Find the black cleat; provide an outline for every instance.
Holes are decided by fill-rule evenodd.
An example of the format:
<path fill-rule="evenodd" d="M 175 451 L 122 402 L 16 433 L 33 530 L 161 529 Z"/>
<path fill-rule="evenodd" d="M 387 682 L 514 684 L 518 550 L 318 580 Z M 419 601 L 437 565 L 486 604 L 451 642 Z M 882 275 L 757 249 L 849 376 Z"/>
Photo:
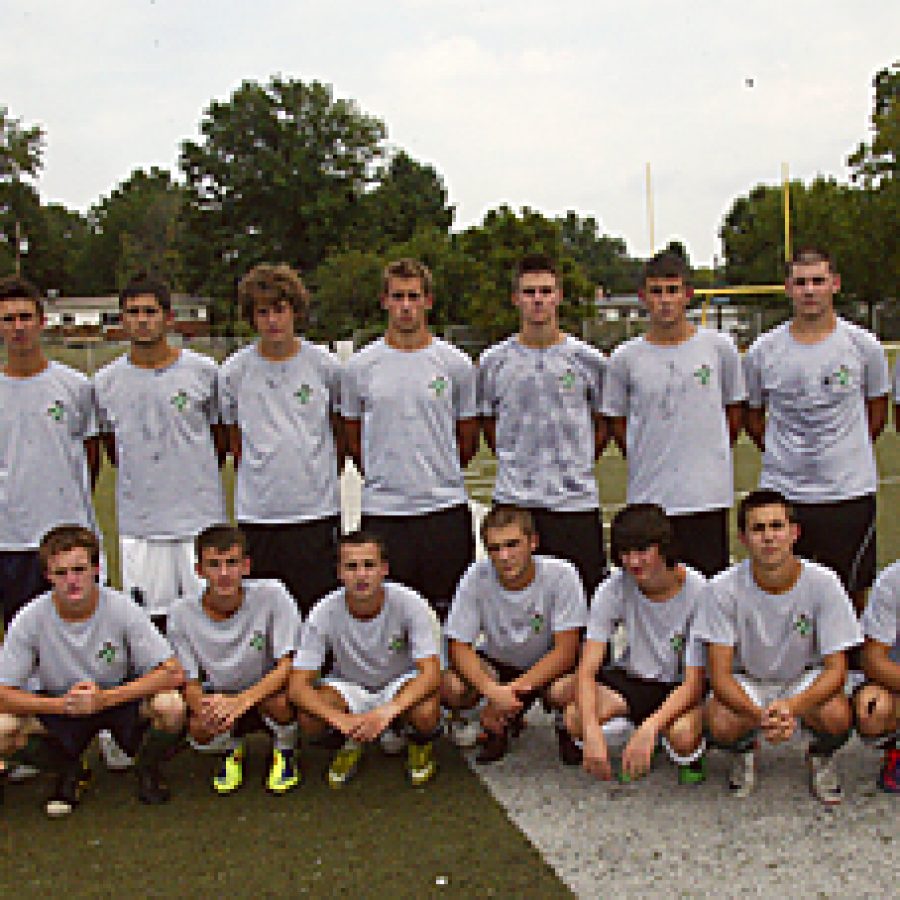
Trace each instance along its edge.
<path fill-rule="evenodd" d="M 156 766 L 145 765 L 136 768 L 136 773 L 138 784 L 137 798 L 143 803 L 149 805 L 160 805 L 169 801 L 171 796 L 170 789 Z"/>
<path fill-rule="evenodd" d="M 557 725 L 556 730 L 559 748 L 559 756 L 562 763 L 568 766 L 576 766 L 581 765 L 583 756 L 582 750 L 575 742 L 567 730 L 563 727 Z"/>
<path fill-rule="evenodd" d="M 47 801 L 45 808 L 46 814 L 52 818 L 64 817 L 71 813 L 78 804 L 90 782 L 92 775 L 91 771 L 80 758 L 57 775 L 54 789 Z"/>

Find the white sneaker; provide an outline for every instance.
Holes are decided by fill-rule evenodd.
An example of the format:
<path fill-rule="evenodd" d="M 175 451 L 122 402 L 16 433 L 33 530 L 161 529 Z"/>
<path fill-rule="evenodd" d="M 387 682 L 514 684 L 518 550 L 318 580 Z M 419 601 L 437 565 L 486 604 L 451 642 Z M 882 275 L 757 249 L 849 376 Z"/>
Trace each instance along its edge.
<path fill-rule="evenodd" d="M 123 751 L 118 745 L 110 731 L 106 730 L 99 731 L 98 740 L 104 761 L 108 770 L 115 772 L 124 771 L 134 766 L 134 760 Z"/>
<path fill-rule="evenodd" d="M 748 797 L 755 787 L 755 749 L 735 754 L 729 779 L 729 787 L 734 797 L 742 799 Z"/>
<path fill-rule="evenodd" d="M 402 753 L 406 748 L 408 744 L 408 740 L 405 734 L 396 732 L 391 728 L 386 728 L 380 738 L 380 745 L 383 752 L 387 755 L 393 756 Z"/>
<path fill-rule="evenodd" d="M 833 756 L 810 755 L 808 757 L 810 769 L 810 790 L 814 797 L 827 806 L 835 806 L 841 803 L 843 799 L 843 794 L 838 775 L 835 761 Z"/>
<path fill-rule="evenodd" d="M 40 769 L 26 764 L 17 764 L 7 771 L 6 777 L 9 782 L 16 783 L 25 781 L 35 777 L 40 774 Z"/>
<path fill-rule="evenodd" d="M 449 730 L 450 738 L 457 747 L 465 749 L 471 748 L 475 746 L 481 730 L 480 722 L 476 719 L 471 719 L 456 715 L 452 715 L 449 720 Z"/>

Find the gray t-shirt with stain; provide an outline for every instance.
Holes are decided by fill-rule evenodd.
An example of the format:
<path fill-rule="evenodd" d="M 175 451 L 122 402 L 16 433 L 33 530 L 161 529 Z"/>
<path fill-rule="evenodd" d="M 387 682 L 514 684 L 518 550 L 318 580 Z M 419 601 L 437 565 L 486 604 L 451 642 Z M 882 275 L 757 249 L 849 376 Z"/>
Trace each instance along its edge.
<path fill-rule="evenodd" d="M 861 622 L 862 630 L 865 636 L 891 647 L 890 658 L 900 665 L 900 560 L 881 572 L 872 588 Z"/>

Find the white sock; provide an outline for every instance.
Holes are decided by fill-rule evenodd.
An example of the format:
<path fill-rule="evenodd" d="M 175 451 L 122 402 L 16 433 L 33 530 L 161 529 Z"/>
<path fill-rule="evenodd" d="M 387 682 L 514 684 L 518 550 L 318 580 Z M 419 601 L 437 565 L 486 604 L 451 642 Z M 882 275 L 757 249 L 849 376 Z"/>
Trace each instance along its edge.
<path fill-rule="evenodd" d="M 274 739 L 274 749 L 281 751 L 287 751 L 294 750 L 297 744 L 298 728 L 298 724 L 296 721 L 286 725 L 281 725 L 275 722 L 270 721 L 268 724 L 272 732 Z"/>

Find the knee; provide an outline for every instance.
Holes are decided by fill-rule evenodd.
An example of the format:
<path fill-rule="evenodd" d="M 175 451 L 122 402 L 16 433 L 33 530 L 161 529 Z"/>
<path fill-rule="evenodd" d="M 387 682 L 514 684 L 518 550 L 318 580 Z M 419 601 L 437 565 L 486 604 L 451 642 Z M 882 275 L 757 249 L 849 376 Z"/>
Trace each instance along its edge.
<path fill-rule="evenodd" d="M 446 671 L 442 673 L 441 682 L 441 700 L 445 706 L 452 709 L 456 709 L 464 706 L 468 691 L 465 685 L 458 675 L 451 671 Z"/>
<path fill-rule="evenodd" d="M 553 709 L 563 709 L 574 703 L 576 691 L 575 680 L 574 675 L 565 675 L 550 684 L 546 692 L 546 697 L 548 705 Z"/>
<path fill-rule="evenodd" d="M 730 744 L 742 737 L 751 730 L 751 726 L 739 719 L 714 699 L 708 702 L 703 713 L 703 719 L 710 734 L 714 740 L 721 743 Z"/>
<path fill-rule="evenodd" d="M 0 715 L 0 753 L 7 754 L 15 752 L 23 747 L 26 741 L 24 731 L 24 718 L 5 713 Z"/>
<path fill-rule="evenodd" d="M 437 726 L 440 720 L 440 700 L 436 693 L 421 701 L 410 711 L 409 718 L 409 722 L 420 732 L 429 732 L 434 730 Z"/>
<path fill-rule="evenodd" d="M 849 731 L 852 725 L 852 714 L 849 702 L 845 695 L 841 694 L 832 698 L 821 706 L 816 712 L 815 720 L 812 724 L 815 730 L 819 730 L 832 735 L 840 735 Z"/>
<path fill-rule="evenodd" d="M 702 717 L 699 709 L 688 711 L 672 723 L 666 733 L 666 739 L 674 751 L 680 755 L 687 755 L 696 749 L 701 739 L 702 733 Z"/>
<path fill-rule="evenodd" d="M 182 697 L 177 691 L 166 691 L 155 695 L 150 700 L 149 704 L 151 720 L 154 728 L 170 732 L 178 732 L 184 727 L 186 714 L 186 707 Z"/>
<path fill-rule="evenodd" d="M 263 713 L 279 725 L 288 725 L 296 718 L 294 709 L 288 698 L 287 691 L 282 691 L 269 698 L 263 705 Z"/>
<path fill-rule="evenodd" d="M 583 736 L 583 726 L 580 711 L 576 703 L 573 702 L 568 704 L 565 708 L 563 716 L 565 728 L 573 737 L 580 738 Z"/>
<path fill-rule="evenodd" d="M 893 699 L 888 692 L 874 685 L 867 685 L 858 692 L 856 700 L 856 717 L 857 727 L 861 735 L 868 737 L 877 737 L 887 732 L 891 724 L 893 708 Z"/>

